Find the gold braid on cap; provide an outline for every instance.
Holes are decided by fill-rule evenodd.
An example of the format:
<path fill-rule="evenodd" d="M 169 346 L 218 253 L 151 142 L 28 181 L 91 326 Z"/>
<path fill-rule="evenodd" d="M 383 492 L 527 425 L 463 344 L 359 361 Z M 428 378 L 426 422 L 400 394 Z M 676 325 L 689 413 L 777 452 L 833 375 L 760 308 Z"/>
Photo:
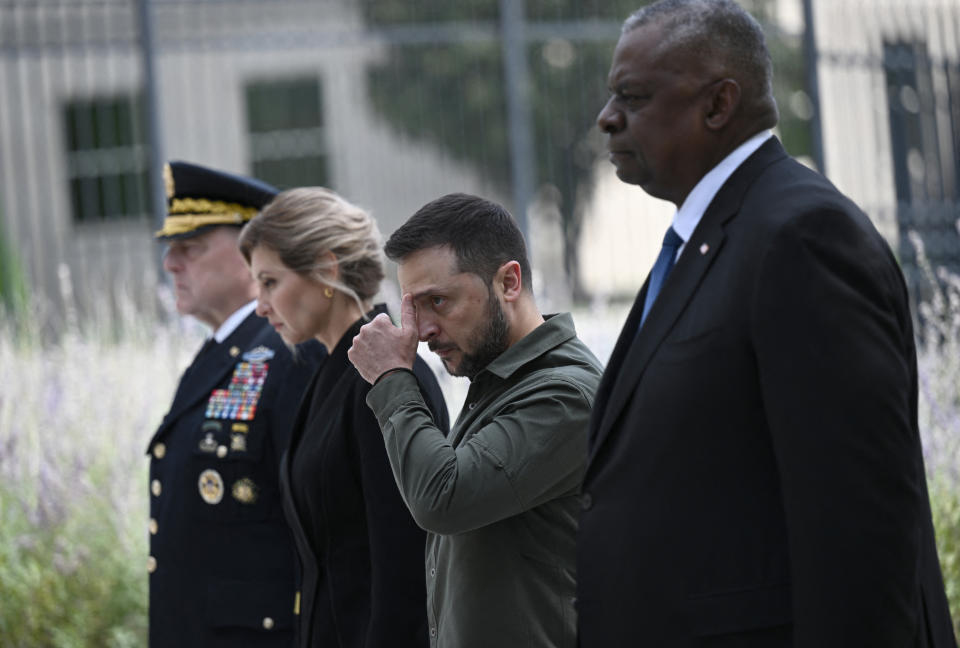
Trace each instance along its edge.
<path fill-rule="evenodd" d="M 257 208 L 234 203 L 193 198 L 172 199 L 169 209 L 169 214 L 164 222 L 163 229 L 154 234 L 159 237 L 170 236 L 191 232 L 203 226 L 214 225 L 240 225 L 256 216 L 259 210 Z"/>
<path fill-rule="evenodd" d="M 163 169 L 162 174 L 167 198 L 169 199 L 174 197 L 175 193 L 175 186 L 171 168 L 169 163 L 165 163 Z"/>

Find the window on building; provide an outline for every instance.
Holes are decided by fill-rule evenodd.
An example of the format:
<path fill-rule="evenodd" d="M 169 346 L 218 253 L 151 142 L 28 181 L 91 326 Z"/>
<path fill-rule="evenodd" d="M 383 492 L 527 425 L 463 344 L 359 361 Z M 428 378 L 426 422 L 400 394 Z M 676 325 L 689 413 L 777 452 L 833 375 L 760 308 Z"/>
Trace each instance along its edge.
<path fill-rule="evenodd" d="M 326 185 L 328 181 L 328 159 L 322 109 L 322 87 L 318 78 L 313 77 L 249 83 L 246 90 L 246 105 L 252 175 L 282 189 L 298 186 Z"/>
<path fill-rule="evenodd" d="M 125 219 L 147 219 L 149 206 L 149 162 L 145 141 L 142 102 L 140 96 L 114 95 L 68 101 L 64 108 L 67 172 L 74 223 L 89 223 Z"/>

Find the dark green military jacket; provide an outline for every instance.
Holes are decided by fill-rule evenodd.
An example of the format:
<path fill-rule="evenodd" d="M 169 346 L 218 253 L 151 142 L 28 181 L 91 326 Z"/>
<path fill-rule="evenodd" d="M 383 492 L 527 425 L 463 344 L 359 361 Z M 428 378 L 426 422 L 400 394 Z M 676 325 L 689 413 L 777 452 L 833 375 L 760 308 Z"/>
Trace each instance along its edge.
<path fill-rule="evenodd" d="M 394 475 L 415 520 L 428 531 L 426 557 L 428 613 L 432 646 L 443 648 L 538 647 L 575 647 L 576 630 L 574 604 L 575 578 L 575 538 L 580 507 L 578 495 L 586 461 L 588 425 L 593 399 L 602 371 L 600 363 L 577 337 L 570 314 L 555 315 L 502 354 L 474 378 L 458 420 L 448 437 L 435 427 L 413 376 L 403 371 L 387 376 L 371 390 L 366 400 L 379 420 Z"/>

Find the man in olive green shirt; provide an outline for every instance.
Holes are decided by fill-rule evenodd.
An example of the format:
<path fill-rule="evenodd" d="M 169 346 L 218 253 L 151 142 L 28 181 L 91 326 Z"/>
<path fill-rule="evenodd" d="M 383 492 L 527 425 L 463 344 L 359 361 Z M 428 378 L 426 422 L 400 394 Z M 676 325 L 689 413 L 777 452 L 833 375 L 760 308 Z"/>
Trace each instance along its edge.
<path fill-rule="evenodd" d="M 416 521 L 428 531 L 426 561 L 428 622 L 431 645 L 441 648 L 542 647 L 574 647 L 576 643 L 575 593 L 575 540 L 580 503 L 578 495 L 585 465 L 590 411 L 602 371 L 598 361 L 577 337 L 570 314 L 542 317 L 534 301 L 524 240 L 510 215 L 501 206 L 469 195 L 451 194 L 427 204 L 393 234 L 384 249 L 397 264 L 403 298 L 400 329 L 380 316 L 361 329 L 348 355 L 363 377 L 375 385 L 366 399 L 380 423 L 396 482 Z M 451 374 L 467 376 L 471 382 L 464 408 L 448 437 L 435 426 L 411 370 L 419 340 L 427 341 Z"/>

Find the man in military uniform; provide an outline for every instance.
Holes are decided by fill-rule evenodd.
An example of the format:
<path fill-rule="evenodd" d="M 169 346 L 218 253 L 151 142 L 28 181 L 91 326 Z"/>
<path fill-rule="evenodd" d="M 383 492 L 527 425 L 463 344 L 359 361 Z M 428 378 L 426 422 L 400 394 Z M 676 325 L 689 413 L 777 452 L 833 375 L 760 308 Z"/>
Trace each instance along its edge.
<path fill-rule="evenodd" d="M 255 315 L 255 285 L 236 244 L 240 228 L 274 197 L 276 190 L 265 183 L 182 162 L 171 162 L 165 169 L 169 213 L 157 238 L 168 243 L 163 265 L 172 278 L 178 313 L 194 317 L 211 327 L 212 333 L 182 377 L 172 404 L 149 445 L 150 458 L 150 643 L 153 648 L 200 646 L 289 646 L 295 604 L 292 544 L 280 505 L 278 469 L 301 393 L 325 351 L 314 342 L 292 354 L 266 320 Z"/>

